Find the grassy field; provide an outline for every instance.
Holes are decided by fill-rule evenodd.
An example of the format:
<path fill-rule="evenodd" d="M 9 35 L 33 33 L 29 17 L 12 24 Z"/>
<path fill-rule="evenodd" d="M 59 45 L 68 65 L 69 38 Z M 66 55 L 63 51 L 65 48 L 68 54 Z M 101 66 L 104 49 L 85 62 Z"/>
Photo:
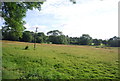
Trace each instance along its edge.
<path fill-rule="evenodd" d="M 33 44 L 31 43 L 17 42 L 7 41 L 3 41 L 2 44 L 3 55 L 2 56 L 2 61 L 3 79 L 117 79 L 118 77 L 118 49 L 116 48 L 95 48 L 95 46 L 81 46 L 67 45 L 63 45 L 43 44 L 37 44 L 37 47 L 35 51 L 33 48 Z M 27 46 L 28 44 L 29 48 L 28 50 L 24 50 L 25 46 Z"/>

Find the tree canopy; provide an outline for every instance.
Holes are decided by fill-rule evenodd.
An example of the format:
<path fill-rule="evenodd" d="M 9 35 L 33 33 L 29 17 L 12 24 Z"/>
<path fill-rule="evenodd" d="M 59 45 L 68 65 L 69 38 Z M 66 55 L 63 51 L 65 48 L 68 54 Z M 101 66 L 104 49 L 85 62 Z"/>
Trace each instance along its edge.
<path fill-rule="evenodd" d="M 55 30 L 47 32 L 47 35 L 55 36 L 62 35 L 62 34 L 63 33 L 58 30 Z"/>
<path fill-rule="evenodd" d="M 32 35 L 30 31 L 24 31 L 21 39 L 19 40 L 26 42 L 31 42 L 32 40 Z"/>
<path fill-rule="evenodd" d="M 19 37 L 22 37 L 22 33 L 25 28 L 23 25 L 25 24 L 25 21 L 23 19 L 26 15 L 26 13 L 28 9 L 33 10 L 35 8 L 39 10 L 41 9 L 41 4 L 43 4 L 43 2 L 2 2 L 2 17 L 4 18 L 5 22 L 4 24 L 6 25 L 3 27 L 6 31 L 11 32 L 9 31 L 15 32 L 13 33 Z"/>
<path fill-rule="evenodd" d="M 78 37 L 70 37 L 67 35 L 65 36 L 62 32 L 58 30 L 56 31 L 62 33 L 62 34 L 55 33 L 56 30 L 51 30 L 54 31 L 55 34 L 52 33 L 54 32 L 48 31 L 51 33 L 48 35 L 44 34 L 44 32 L 39 32 L 37 33 L 29 31 L 24 31 L 22 32 L 23 34 L 21 38 L 19 38 L 19 37 L 15 35 L 15 33 L 11 31 L 9 32 L 4 31 L 2 34 L 3 34 L 2 37 L 3 40 L 10 40 L 15 41 L 30 42 L 35 42 L 34 36 L 35 38 L 36 36 L 36 43 L 45 43 L 60 44 L 65 44 L 80 45 L 88 45 L 101 46 L 105 46 L 116 47 L 120 47 L 120 37 L 117 37 L 115 36 L 107 40 L 97 39 L 92 39 L 92 37 L 88 34 L 83 34 L 82 36 Z"/>
<path fill-rule="evenodd" d="M 53 43 L 54 44 L 68 44 L 67 37 L 64 35 L 63 35 L 61 31 L 57 30 L 53 30 L 48 32 L 47 31 L 47 35 L 49 35 L 49 41 Z"/>
<path fill-rule="evenodd" d="M 80 43 L 82 45 L 89 45 L 91 41 L 92 37 L 91 37 L 87 34 L 83 34 L 80 38 L 79 44 Z"/>

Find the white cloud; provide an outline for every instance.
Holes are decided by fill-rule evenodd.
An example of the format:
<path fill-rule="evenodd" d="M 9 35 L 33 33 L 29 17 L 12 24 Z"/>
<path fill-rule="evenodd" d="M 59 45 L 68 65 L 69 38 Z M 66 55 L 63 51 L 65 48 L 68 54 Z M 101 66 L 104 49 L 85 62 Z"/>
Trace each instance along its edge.
<path fill-rule="evenodd" d="M 30 26 L 28 23 L 24 25 L 26 27 L 26 31 L 27 30 L 35 32 L 36 30 L 36 26 L 38 28 L 38 32 L 45 32 L 46 34 L 47 30 L 46 31 L 47 27 L 47 26 L 42 25 L 38 25 Z"/>
<path fill-rule="evenodd" d="M 77 2 L 77 4 L 73 4 L 68 0 L 47 0 L 42 6 L 42 10 L 39 12 L 36 10 L 38 13 L 43 14 L 51 14 L 58 19 L 60 19 L 62 20 L 60 24 L 57 25 L 55 24 L 52 25 L 51 30 L 54 29 L 59 28 L 57 29 L 63 31 L 64 34 L 71 36 L 78 36 L 78 37 L 85 33 L 89 34 L 94 38 L 102 38 L 104 39 L 109 38 L 115 35 L 118 35 L 118 2 L 119 0 L 85 0 L 76 0 Z M 43 26 L 40 26 L 40 28 L 43 32 L 44 31 L 50 30 L 50 28 L 48 29 L 47 25 Z"/>
<path fill-rule="evenodd" d="M 25 26 L 27 30 L 28 28 L 29 30 L 30 26 L 27 22 L 24 26 Z"/>
<path fill-rule="evenodd" d="M 117 14 L 118 16 L 117 7 L 117 0 L 105 0 L 100 2 L 100 1 L 93 0 L 93 1 L 87 3 L 79 4 L 68 6 L 65 7 L 65 6 L 60 7 L 59 9 L 54 12 L 54 13 L 58 15 L 58 17 L 68 18 L 68 21 L 65 22 L 66 26 L 64 26 L 62 31 L 67 35 L 74 36 L 80 36 L 80 35 L 85 33 L 89 34 L 94 38 L 101 38 L 105 39 L 115 35 L 118 35 L 118 19 L 116 18 L 118 18 Z"/>

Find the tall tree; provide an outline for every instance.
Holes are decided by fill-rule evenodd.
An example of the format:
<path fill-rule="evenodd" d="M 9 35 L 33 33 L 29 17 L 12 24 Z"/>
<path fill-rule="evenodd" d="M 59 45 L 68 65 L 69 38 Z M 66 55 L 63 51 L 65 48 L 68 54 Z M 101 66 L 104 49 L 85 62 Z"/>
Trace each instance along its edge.
<path fill-rule="evenodd" d="M 53 30 L 48 32 L 47 33 L 48 37 L 49 35 L 49 41 L 53 43 L 54 44 L 60 44 L 59 37 L 59 36 L 63 33 L 58 30 Z"/>
<path fill-rule="evenodd" d="M 61 34 L 63 33 L 58 30 L 55 30 L 47 32 L 47 35 L 56 36 L 63 35 Z"/>
<path fill-rule="evenodd" d="M 43 32 L 39 32 L 37 33 L 36 42 L 39 43 L 46 43 L 47 42 L 47 38 L 45 34 Z"/>
<path fill-rule="evenodd" d="M 25 23 L 26 22 L 22 19 L 26 16 L 26 13 L 28 9 L 33 10 L 35 8 L 39 10 L 41 9 L 41 4 L 43 4 L 43 2 L 2 2 L 2 17 L 4 18 L 5 22 L 4 24 L 6 25 L 2 28 L 4 28 L 8 31 L 10 31 L 15 32 L 13 33 L 19 37 L 22 37 L 22 31 L 26 28 L 23 26 Z"/>
<path fill-rule="evenodd" d="M 93 39 L 94 46 L 95 45 L 101 45 L 102 41 L 99 39 Z"/>
<path fill-rule="evenodd" d="M 22 37 L 22 31 L 26 28 L 23 26 L 25 23 L 26 22 L 22 19 L 26 16 L 26 13 L 28 9 L 33 10 L 35 8 L 39 10 L 41 10 L 41 4 L 43 4 L 45 0 L 41 0 L 41 3 L 40 1 L 38 2 L 20 2 L 22 1 L 18 2 L 4 2 L 4 0 L 1 4 L 0 2 L 0 8 L 2 8 L 2 11 L 0 11 L 0 15 L 2 12 L 2 16 L 5 21 L 5 26 L 3 27 L 7 28 L 5 29 L 13 32 L 15 32 L 13 33 L 19 37 Z M 76 2 L 75 0 L 69 0 L 74 3 L 73 4 L 77 3 Z"/>
<path fill-rule="evenodd" d="M 108 45 L 112 47 L 120 47 L 120 37 L 118 37 L 114 36 L 114 37 L 109 39 L 108 41 Z"/>
<path fill-rule="evenodd" d="M 2 28 L 2 34 L 3 38 L 2 39 L 6 40 L 10 40 L 15 41 L 19 40 L 19 35 L 18 37 L 14 31 L 7 30 L 6 28 Z"/>
<path fill-rule="evenodd" d="M 83 34 L 80 38 L 79 43 L 82 45 L 89 45 L 91 43 L 92 37 L 91 37 L 87 34 Z"/>
<path fill-rule="evenodd" d="M 26 42 L 31 42 L 32 40 L 32 35 L 30 31 L 25 31 L 24 30 L 23 35 L 21 39 L 21 41 Z"/>
<path fill-rule="evenodd" d="M 102 40 L 102 43 L 107 46 L 108 44 L 108 40 Z"/>
<path fill-rule="evenodd" d="M 58 30 L 55 30 L 47 32 L 47 35 L 49 35 L 49 42 L 52 42 L 54 44 L 68 44 L 68 40 L 66 36 L 62 34 L 62 32 Z"/>
<path fill-rule="evenodd" d="M 79 38 L 77 37 L 70 37 L 70 44 L 79 45 Z"/>

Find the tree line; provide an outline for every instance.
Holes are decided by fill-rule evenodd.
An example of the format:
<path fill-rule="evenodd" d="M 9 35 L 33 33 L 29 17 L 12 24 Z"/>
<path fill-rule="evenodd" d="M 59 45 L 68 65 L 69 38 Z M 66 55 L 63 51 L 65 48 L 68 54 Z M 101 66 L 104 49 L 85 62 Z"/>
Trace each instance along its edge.
<path fill-rule="evenodd" d="M 34 42 L 38 43 L 42 43 L 55 44 L 65 44 L 69 45 L 67 44 L 76 45 L 92 45 L 97 46 L 101 45 L 113 47 L 120 47 L 120 37 L 117 37 L 115 36 L 107 40 L 98 39 L 94 39 L 88 34 L 82 34 L 82 36 L 78 37 L 69 37 L 68 35 L 64 35 L 61 31 L 57 30 L 53 30 L 46 33 L 48 34 L 46 36 L 44 32 L 39 32 L 37 33 L 29 31 L 23 31 L 22 33 L 22 37 L 17 36 L 14 32 L 15 31 L 7 31 L 7 30 L 3 28 L 1 29 L 2 33 L 2 40 L 6 40 L 17 41 L 26 42 L 30 42 L 34 43 Z"/>
<path fill-rule="evenodd" d="M 119 41 L 120 43 L 120 37 L 117 37 L 115 36 L 107 40 L 97 39 L 91 39 L 93 38 L 89 36 L 91 35 L 85 34 L 81 35 L 83 36 L 77 37 L 69 37 L 68 35 L 66 36 L 61 32 L 58 30 L 49 31 L 46 36 L 44 33 L 45 32 L 40 32 L 36 33 L 29 31 L 23 31 L 25 30 L 24 23 L 25 25 L 25 20 L 24 22 L 23 18 L 26 17 L 26 12 L 29 10 L 33 10 L 34 8 L 39 10 L 39 11 L 41 10 L 41 6 L 44 2 L 44 1 L 42 2 L 26 2 L 28 3 L 24 2 L 2 2 L 1 4 L 2 10 L 2 12 L 1 11 L 0 13 L 2 13 L 2 19 L 3 18 L 5 22 L 4 21 L 4 26 L 0 31 L 2 31 L 2 40 L 10 40 L 15 41 L 30 42 L 34 42 L 36 41 L 38 43 L 44 43 L 61 44 L 65 44 L 82 45 L 102 45 L 100 44 L 107 46 L 115 47 L 119 47 L 120 46 Z M 76 3 L 75 0 L 69 0 L 74 4 Z"/>

